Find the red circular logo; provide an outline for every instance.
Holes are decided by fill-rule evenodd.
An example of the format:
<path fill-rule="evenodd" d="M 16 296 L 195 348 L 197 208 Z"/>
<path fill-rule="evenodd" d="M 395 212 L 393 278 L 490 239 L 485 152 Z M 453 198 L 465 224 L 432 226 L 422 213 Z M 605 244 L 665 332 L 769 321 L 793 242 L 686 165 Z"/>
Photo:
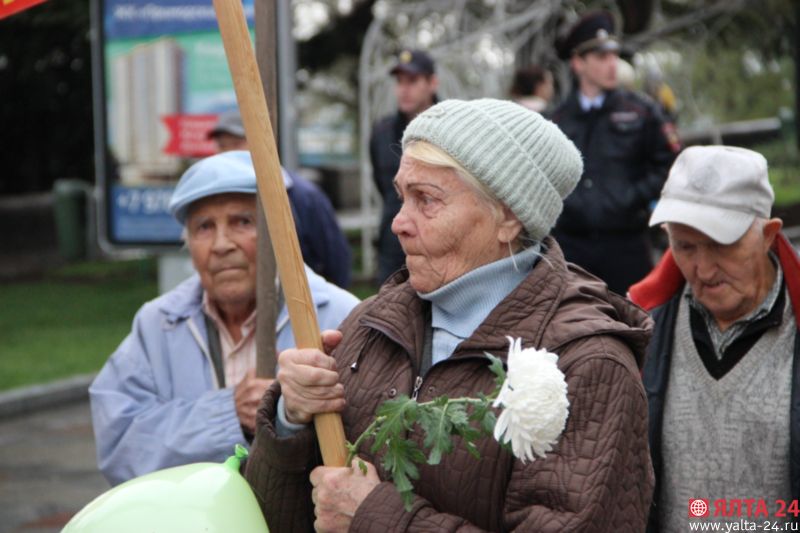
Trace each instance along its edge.
<path fill-rule="evenodd" d="M 689 517 L 699 518 L 708 516 L 709 512 L 708 504 L 707 500 L 703 499 L 689 499 Z"/>

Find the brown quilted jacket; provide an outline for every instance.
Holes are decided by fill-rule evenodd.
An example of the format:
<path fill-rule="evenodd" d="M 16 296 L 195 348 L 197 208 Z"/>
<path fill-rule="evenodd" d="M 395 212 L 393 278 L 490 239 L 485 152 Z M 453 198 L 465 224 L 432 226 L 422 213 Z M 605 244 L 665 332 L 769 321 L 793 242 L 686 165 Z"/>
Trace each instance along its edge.
<path fill-rule="evenodd" d="M 543 347 L 559 355 L 559 366 L 566 376 L 570 406 L 566 429 L 554 450 L 545 458 L 523 464 L 489 437 L 479 442 L 480 461 L 459 446 L 437 466 L 421 466 L 412 511 L 406 512 L 400 497 L 390 482 L 380 483 L 360 506 L 351 525 L 351 531 L 397 532 L 482 531 L 570 532 L 578 531 L 637 532 L 644 531 L 654 481 L 647 440 L 647 404 L 639 372 L 652 324 L 646 313 L 617 295 L 608 292 L 603 283 L 566 261 L 554 240 L 545 240 L 547 252 L 520 286 L 498 305 L 470 338 L 461 343 L 449 359 L 431 367 L 418 393 L 421 402 L 443 394 L 454 398 L 493 390 L 493 378 L 484 351 L 505 359 L 508 348 L 507 336 L 522 337 L 524 347 Z M 429 304 L 419 299 L 400 273 L 372 299 L 361 303 L 341 326 L 345 337 L 334 353 L 348 404 L 342 415 L 345 432 L 351 443 L 367 427 L 380 403 L 402 393 L 411 395 L 417 373 Z M 265 397 L 259 413 L 257 434 L 246 469 L 246 477 L 255 491 L 272 533 L 312 530 L 314 518 L 308 475 L 320 461 L 313 430 L 307 429 L 290 438 L 276 438 L 273 425 L 279 389 L 277 382 Z M 377 466 L 381 479 L 388 479 L 379 458 L 369 453 L 369 442 L 359 455 Z M 420 441 L 419 435 L 409 434 L 408 438 Z"/>

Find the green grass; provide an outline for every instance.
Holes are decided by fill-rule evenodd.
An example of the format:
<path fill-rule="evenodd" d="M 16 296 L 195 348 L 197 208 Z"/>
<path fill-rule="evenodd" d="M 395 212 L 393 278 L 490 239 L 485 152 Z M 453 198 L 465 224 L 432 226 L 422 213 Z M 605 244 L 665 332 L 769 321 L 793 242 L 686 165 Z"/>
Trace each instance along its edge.
<path fill-rule="evenodd" d="M 769 164 L 769 176 L 775 195 L 775 205 L 781 207 L 800 204 L 800 153 L 798 149 L 795 136 L 791 134 L 784 138 L 757 145 L 751 148 L 765 156 Z"/>
<path fill-rule="evenodd" d="M 779 166 L 770 168 L 770 178 L 775 194 L 775 205 L 782 206 L 800 204 L 800 160 L 796 166 Z"/>
<path fill-rule="evenodd" d="M 130 330 L 132 319 L 137 309 L 146 301 L 158 295 L 154 260 L 137 260 L 120 262 L 88 262 L 61 268 L 50 273 L 43 280 L 0 285 L 0 373 L 0 390 L 37 383 L 41 383 L 78 374 L 97 371 Z"/>
<path fill-rule="evenodd" d="M 51 381 L 74 375 L 98 371 L 110 355 L 129 332 L 134 314 L 142 304 L 158 295 L 155 259 L 113 262 L 83 262 L 64 266 L 49 272 L 40 280 L 0 285 L 0 390 Z M 351 291 L 363 300 L 378 290 L 370 282 L 360 282 L 351 287 Z"/>
<path fill-rule="evenodd" d="M 363 300 L 377 293 L 378 288 L 372 280 L 373 275 L 364 275 L 362 268 L 363 254 L 363 250 L 361 242 L 361 231 L 357 229 L 349 229 L 345 233 L 351 248 L 352 256 L 351 262 L 352 268 L 352 283 L 348 290 L 362 300 Z"/>
<path fill-rule="evenodd" d="M 372 282 L 366 281 L 360 282 L 355 282 L 348 290 L 360 299 L 363 300 L 377 293 L 378 289 Z"/>

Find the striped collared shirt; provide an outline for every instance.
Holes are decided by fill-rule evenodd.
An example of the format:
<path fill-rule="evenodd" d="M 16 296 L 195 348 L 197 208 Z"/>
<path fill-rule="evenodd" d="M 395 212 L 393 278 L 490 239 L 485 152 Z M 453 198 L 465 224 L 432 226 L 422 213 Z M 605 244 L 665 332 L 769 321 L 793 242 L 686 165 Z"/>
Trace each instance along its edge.
<path fill-rule="evenodd" d="M 256 342 L 255 338 L 256 320 L 256 310 L 254 310 L 241 326 L 241 338 L 238 342 L 234 342 L 233 338 L 222 320 L 216 305 L 212 303 L 208 297 L 208 293 L 204 291 L 203 298 L 203 310 L 216 326 L 219 333 L 225 377 L 225 382 L 227 387 L 235 386 L 241 382 L 248 370 L 256 368 Z"/>

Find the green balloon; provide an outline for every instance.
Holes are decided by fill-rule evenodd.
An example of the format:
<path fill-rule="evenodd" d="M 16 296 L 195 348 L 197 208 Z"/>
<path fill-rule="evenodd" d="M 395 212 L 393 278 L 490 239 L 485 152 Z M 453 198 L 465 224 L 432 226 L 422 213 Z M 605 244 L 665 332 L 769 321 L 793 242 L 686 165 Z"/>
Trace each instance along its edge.
<path fill-rule="evenodd" d="M 240 459 L 246 455 L 244 448 L 237 447 L 236 456 L 230 457 L 224 464 L 212 463 L 198 463 L 161 470 L 131 480 L 109 490 L 92 501 L 70 520 L 61 533 L 194 533 L 198 532 L 219 533 L 234 531 L 241 533 L 268 533 L 268 529 L 252 490 L 239 472 Z"/>

